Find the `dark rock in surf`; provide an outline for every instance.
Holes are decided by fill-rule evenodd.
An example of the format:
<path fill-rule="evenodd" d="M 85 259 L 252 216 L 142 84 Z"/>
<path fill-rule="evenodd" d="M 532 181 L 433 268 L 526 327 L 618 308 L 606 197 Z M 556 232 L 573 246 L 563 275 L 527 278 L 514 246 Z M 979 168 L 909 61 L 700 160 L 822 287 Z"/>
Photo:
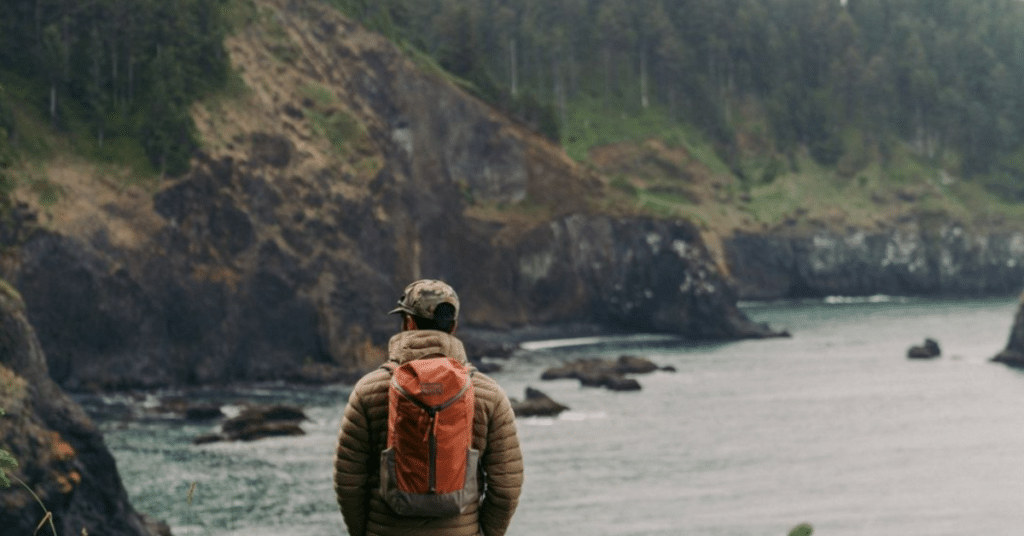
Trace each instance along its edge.
<path fill-rule="evenodd" d="M 568 407 L 556 402 L 542 392 L 531 387 L 527 387 L 525 393 L 525 398 L 522 402 L 515 399 L 511 399 L 512 407 L 514 412 L 517 417 L 543 416 L 556 416 L 562 412 L 569 409 Z"/>
<path fill-rule="evenodd" d="M 580 359 L 575 361 L 548 368 L 541 375 L 541 380 L 575 379 L 579 379 L 584 375 L 602 371 L 610 368 L 611 362 L 597 359 Z"/>
<path fill-rule="evenodd" d="M 913 346 L 908 349 L 907 356 L 909 358 L 925 359 L 937 357 L 942 354 L 939 344 L 934 339 L 926 338 L 923 345 L 917 346 Z"/>
<path fill-rule="evenodd" d="M 189 421 L 208 421 L 222 418 L 225 416 L 220 406 L 211 404 L 203 404 L 187 408 L 184 413 L 184 418 Z"/>
<path fill-rule="evenodd" d="M 641 386 L 638 381 L 632 378 L 627 378 L 622 374 L 614 371 L 604 370 L 590 371 L 582 373 L 579 377 L 580 384 L 584 387 L 603 387 L 615 391 L 631 391 L 640 390 Z"/>
<path fill-rule="evenodd" d="M 283 436 L 296 436 L 306 434 L 300 424 L 308 418 L 300 407 L 278 404 L 276 405 L 255 405 L 246 407 L 239 415 L 225 420 L 221 425 L 221 432 L 201 435 L 193 439 L 193 444 L 199 445 L 221 441 L 253 441 L 270 437 Z"/>
<path fill-rule="evenodd" d="M 621 355 L 615 363 L 615 370 L 620 373 L 625 374 L 636 373 L 640 374 L 653 372 L 660 369 L 658 365 L 646 358 L 632 355 Z"/>
<path fill-rule="evenodd" d="M 299 425 L 302 421 L 307 420 L 307 416 L 300 408 L 284 405 L 277 405 L 247 407 L 240 414 L 225 421 L 221 426 L 225 439 L 250 441 L 268 437 L 301 435 L 305 433 Z"/>
<path fill-rule="evenodd" d="M 212 443 L 226 440 L 225 436 L 219 433 L 210 433 L 201 435 L 193 439 L 192 443 L 195 445 L 200 445 Z"/>
<path fill-rule="evenodd" d="M 306 433 L 297 422 L 265 422 L 243 428 L 232 434 L 226 438 L 230 440 L 253 441 L 270 437 L 287 436 L 300 436 Z"/>
<path fill-rule="evenodd" d="M 602 368 L 595 369 L 586 369 L 579 372 L 577 377 L 582 387 L 601 387 L 605 386 L 616 376 L 621 377 L 621 375 L 611 370 Z"/>
<path fill-rule="evenodd" d="M 196 403 L 184 397 L 171 397 L 162 400 L 156 411 L 160 413 L 168 413 L 177 415 L 190 422 L 200 422 L 221 419 L 225 417 L 220 405 L 216 404 L 202 403 Z"/>
<path fill-rule="evenodd" d="M 994 362 L 1001 363 L 1011 367 L 1024 369 L 1024 354 L 1013 352 L 1009 352 L 1004 350 L 991 359 Z"/>
<path fill-rule="evenodd" d="M 635 379 L 626 377 L 619 375 L 612 375 L 607 377 L 603 386 L 612 391 L 638 391 L 642 388 L 639 382 Z"/>
<path fill-rule="evenodd" d="M 587 359 L 581 359 L 561 365 L 549 368 L 541 374 L 541 380 L 578 379 L 583 387 L 603 387 L 617 391 L 628 391 L 642 389 L 637 380 L 625 377 L 626 374 L 645 374 L 660 370 L 668 372 L 675 372 L 674 367 L 661 367 L 648 359 L 643 357 L 629 355 L 622 355 L 617 360 Z"/>
<path fill-rule="evenodd" d="M 1004 350 L 992 358 L 992 361 L 1002 363 L 1006 365 L 1018 368 L 1024 368 L 1024 295 L 1022 295 L 1022 300 L 1015 315 L 1007 344 Z"/>

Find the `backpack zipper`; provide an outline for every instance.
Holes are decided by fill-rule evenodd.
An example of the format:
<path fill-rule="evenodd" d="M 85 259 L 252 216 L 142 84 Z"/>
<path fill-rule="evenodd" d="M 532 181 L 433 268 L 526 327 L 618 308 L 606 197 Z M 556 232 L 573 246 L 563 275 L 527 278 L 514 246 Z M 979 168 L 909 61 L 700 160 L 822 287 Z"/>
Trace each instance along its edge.
<path fill-rule="evenodd" d="M 428 488 L 430 493 L 436 493 L 436 464 L 437 452 L 436 429 L 436 415 L 437 411 L 434 407 L 432 410 L 428 410 L 431 420 L 431 426 L 429 436 L 429 458 L 428 481 Z"/>

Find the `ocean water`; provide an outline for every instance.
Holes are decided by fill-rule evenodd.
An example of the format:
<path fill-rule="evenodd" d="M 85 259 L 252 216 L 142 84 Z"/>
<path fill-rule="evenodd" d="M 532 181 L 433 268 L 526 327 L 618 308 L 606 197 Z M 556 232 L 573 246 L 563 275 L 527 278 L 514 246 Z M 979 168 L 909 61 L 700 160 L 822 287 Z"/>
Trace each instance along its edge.
<path fill-rule="evenodd" d="M 518 423 L 526 464 L 526 484 L 509 535 L 785 535 L 796 523 L 812 523 L 816 535 L 964 536 L 965 534 L 1024 535 L 1024 372 L 988 361 L 1005 346 L 1017 304 L 1015 299 L 953 300 L 911 300 L 877 297 L 744 305 L 750 317 L 791 331 L 792 338 L 693 345 L 666 337 L 633 337 L 539 342 L 504 364 L 503 371 L 491 375 L 515 398 L 531 385 L 573 409 L 556 418 L 522 418 Z M 135 508 L 167 521 L 176 535 L 345 535 L 331 484 L 331 457 L 348 387 L 294 389 L 266 386 L 228 392 L 192 393 L 199 398 L 235 403 L 243 399 L 301 404 L 310 416 L 306 436 L 194 446 L 190 440 L 216 427 L 143 416 L 156 398 L 82 399 L 104 430 Z M 540 381 L 539 374 L 550 365 L 580 357 L 614 357 L 627 353 L 641 355 L 677 370 L 636 376 L 644 390 L 624 393 L 581 387 L 574 380 Z M 932 360 L 907 360 L 906 349 L 934 337 L 942 346 L 943 356 Z"/>

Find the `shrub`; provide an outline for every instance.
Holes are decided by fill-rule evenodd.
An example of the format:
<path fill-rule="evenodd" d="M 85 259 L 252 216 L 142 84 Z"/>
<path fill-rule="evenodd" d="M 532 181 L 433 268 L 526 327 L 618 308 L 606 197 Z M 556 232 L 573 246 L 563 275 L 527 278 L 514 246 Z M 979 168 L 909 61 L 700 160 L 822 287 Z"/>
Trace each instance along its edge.
<path fill-rule="evenodd" d="M 7 474 L 17 468 L 18 464 L 9 451 L 0 449 L 0 487 L 6 488 L 10 486 L 11 483 Z M 0 416 L 6 415 L 4 409 L 0 408 Z"/>

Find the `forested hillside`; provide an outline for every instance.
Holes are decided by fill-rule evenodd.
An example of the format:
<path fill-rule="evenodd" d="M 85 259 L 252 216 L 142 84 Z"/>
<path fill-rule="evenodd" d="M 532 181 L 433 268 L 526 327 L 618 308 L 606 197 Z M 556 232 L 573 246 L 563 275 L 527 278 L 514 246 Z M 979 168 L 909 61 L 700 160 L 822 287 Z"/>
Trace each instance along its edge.
<path fill-rule="evenodd" d="M 223 13 L 228 0 L 6 0 L 0 3 L 0 82 L 10 96 L 50 121 L 54 128 L 81 137 L 80 150 L 99 157 L 126 160 L 141 151 L 157 171 L 180 175 L 188 166 L 191 153 L 199 145 L 189 107 L 196 98 L 223 83 L 229 70 L 222 44 L 228 28 Z M 0 123 L 17 146 L 20 123 L 8 114 L 0 115 Z"/>
<path fill-rule="evenodd" d="M 749 179 L 770 178 L 782 170 L 770 154 L 789 155 L 806 148 L 815 161 L 850 176 L 903 145 L 930 165 L 963 177 L 986 176 L 989 185 L 1014 198 L 1022 193 L 1017 180 L 1024 175 L 1024 5 L 1018 0 L 505 0 L 329 0 L 349 14 L 395 39 L 428 52 L 446 69 L 468 81 L 479 95 L 524 117 L 551 136 L 561 140 L 578 159 L 586 155 L 573 145 L 598 143 L 625 132 L 608 121 L 653 114 L 674 123 L 698 126 L 733 170 Z"/>
<path fill-rule="evenodd" d="M 990 189 L 1014 200 L 1024 194 L 1017 182 L 1024 173 L 1024 45 L 1024 4 L 1017 0 L 678 0 L 323 0 L 417 53 L 424 52 L 481 96 L 560 142 L 581 161 L 593 145 L 651 135 L 671 138 L 674 128 L 695 128 L 733 173 L 748 182 L 767 181 L 793 167 L 795 154 L 804 149 L 817 162 L 849 177 L 905 146 L 929 165 L 963 177 L 982 177 Z M 196 98 L 222 85 L 230 73 L 222 43 L 231 26 L 230 12 L 246 1 L 207 0 L 10 0 L 0 4 L 0 84 L 21 103 L 27 103 L 58 128 L 86 139 L 80 145 L 103 157 L 126 159 L 141 151 L 157 172 L 182 173 L 199 142 L 187 108 Z M 0 122 L 17 141 L 15 123 L 0 115 Z"/>

